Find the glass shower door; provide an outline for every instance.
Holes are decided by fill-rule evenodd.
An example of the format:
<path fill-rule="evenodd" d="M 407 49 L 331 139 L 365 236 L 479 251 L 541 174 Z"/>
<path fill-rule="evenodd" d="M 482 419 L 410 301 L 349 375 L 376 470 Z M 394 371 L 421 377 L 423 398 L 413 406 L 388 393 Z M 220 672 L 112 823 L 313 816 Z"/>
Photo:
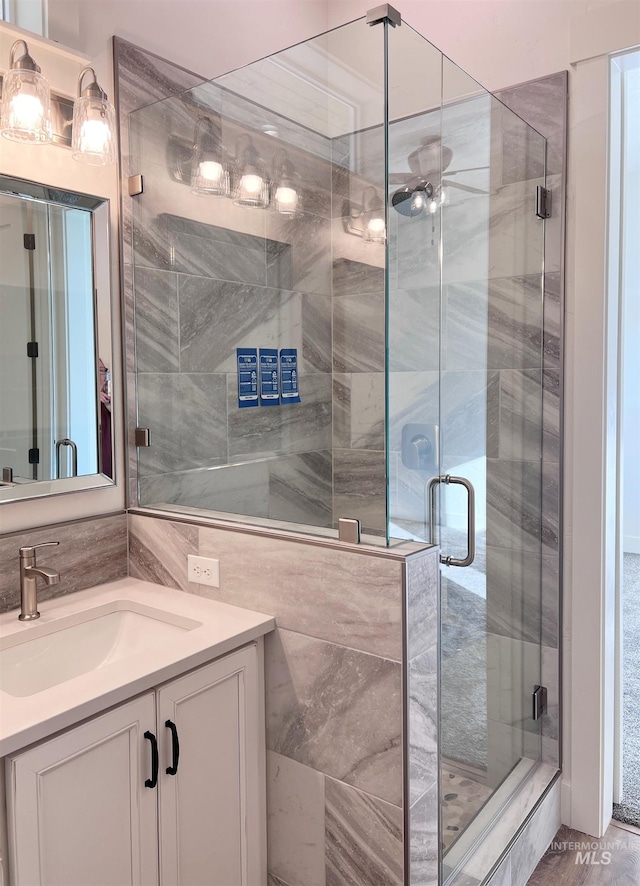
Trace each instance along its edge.
<path fill-rule="evenodd" d="M 443 60 L 442 156 L 443 182 L 440 199 L 442 238 L 440 409 L 440 473 L 429 485 L 441 549 L 441 600 L 440 693 L 442 841 L 451 869 L 526 776 L 541 754 L 540 719 L 533 716 L 534 692 L 540 683 L 541 577 L 543 223 L 536 213 L 536 189 L 545 183 L 545 139 L 447 60 Z M 455 843 L 475 818 L 474 824 L 456 848 Z"/>

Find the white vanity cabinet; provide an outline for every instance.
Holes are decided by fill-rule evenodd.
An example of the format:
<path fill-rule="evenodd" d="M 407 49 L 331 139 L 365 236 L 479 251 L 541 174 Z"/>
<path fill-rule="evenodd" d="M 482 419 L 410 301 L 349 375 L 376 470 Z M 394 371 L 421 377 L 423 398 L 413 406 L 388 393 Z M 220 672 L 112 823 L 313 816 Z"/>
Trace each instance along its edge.
<path fill-rule="evenodd" d="M 261 647 L 254 642 L 51 738 L 6 759 L 11 886 L 127 886 L 131 884 L 178 886 L 262 886 L 266 881 L 264 835 L 264 728 L 260 663 Z"/>

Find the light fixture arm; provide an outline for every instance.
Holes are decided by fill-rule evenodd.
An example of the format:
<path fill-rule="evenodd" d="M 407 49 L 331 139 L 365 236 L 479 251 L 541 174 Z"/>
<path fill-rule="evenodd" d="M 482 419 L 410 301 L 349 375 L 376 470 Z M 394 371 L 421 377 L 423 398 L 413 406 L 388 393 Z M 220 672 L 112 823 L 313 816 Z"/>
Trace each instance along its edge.
<path fill-rule="evenodd" d="M 24 39 L 18 39 L 11 46 L 9 57 L 9 66 L 10 70 L 19 70 L 32 71 L 41 74 L 41 68 L 35 62 L 33 58 L 29 55 L 28 45 Z M 19 44 L 23 45 L 25 50 L 23 55 L 15 58 L 14 54 Z"/>
<path fill-rule="evenodd" d="M 80 72 L 78 77 L 77 92 L 78 97 L 99 99 L 106 102 L 108 99 L 107 95 L 97 82 L 97 76 L 94 69 L 90 66 L 85 66 Z M 93 80 L 88 86 L 83 88 L 83 80 L 88 73 L 92 74 Z"/>

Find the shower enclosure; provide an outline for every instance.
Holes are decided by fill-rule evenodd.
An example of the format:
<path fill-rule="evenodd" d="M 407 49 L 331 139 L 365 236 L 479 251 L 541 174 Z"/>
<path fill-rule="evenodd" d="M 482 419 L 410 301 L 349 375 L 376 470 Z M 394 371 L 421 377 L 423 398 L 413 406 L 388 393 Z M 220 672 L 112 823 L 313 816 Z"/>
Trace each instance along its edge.
<path fill-rule="evenodd" d="M 133 202 L 133 257 L 138 426 L 149 429 L 150 446 L 138 448 L 138 502 L 143 506 L 337 538 L 341 518 L 360 522 L 363 542 L 386 547 L 414 542 L 440 545 L 439 688 L 419 670 L 429 651 L 407 669 L 410 738 L 404 799 L 406 822 L 434 793 L 423 768 L 420 735 L 438 718 L 440 837 L 443 881 L 449 879 L 541 758 L 540 718 L 545 692 L 540 688 L 543 315 L 545 140 L 388 8 L 381 11 L 131 114 L 129 139 L 145 189 Z M 420 647 L 420 625 L 407 619 L 406 646 Z M 432 882 L 421 876 L 418 851 L 410 864 L 411 884 Z"/>

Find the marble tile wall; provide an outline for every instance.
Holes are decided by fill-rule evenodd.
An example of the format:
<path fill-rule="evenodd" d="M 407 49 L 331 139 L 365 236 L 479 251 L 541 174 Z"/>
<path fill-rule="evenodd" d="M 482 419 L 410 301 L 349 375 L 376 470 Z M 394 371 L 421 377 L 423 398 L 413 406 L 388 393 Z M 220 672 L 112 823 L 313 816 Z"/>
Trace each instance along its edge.
<path fill-rule="evenodd" d="M 324 526 L 332 524 L 332 321 L 330 248 L 331 170 L 327 139 L 307 133 L 301 144 L 286 125 L 287 149 L 304 186 L 303 213 L 294 219 L 236 206 L 229 200 L 197 198 L 179 180 L 181 168 L 172 161 L 174 147 L 205 111 L 215 121 L 230 152 L 249 134 L 267 161 L 283 145 L 258 130 L 260 111 L 255 105 L 210 83 L 193 89 L 200 79 L 116 38 L 123 175 L 144 171 L 144 193 L 132 199 L 124 196 L 124 277 L 129 385 L 129 426 L 150 427 L 152 444 L 135 458 L 135 447 L 130 448 L 130 500 L 148 504 L 197 506 L 212 510 Z M 301 403 L 272 408 L 238 409 L 235 349 L 242 347 L 298 348 Z"/>
<path fill-rule="evenodd" d="M 0 613 L 20 606 L 19 550 L 21 546 L 58 540 L 60 546 L 44 549 L 38 553 L 38 562 L 60 572 L 60 584 L 48 587 L 39 582 L 38 600 L 42 601 L 93 586 L 122 578 L 128 574 L 127 518 L 125 513 L 119 513 L 1 535 L 0 540 Z"/>
<path fill-rule="evenodd" d="M 130 573 L 134 576 L 276 616 L 277 630 L 266 639 L 265 664 L 268 767 L 268 827 L 270 883 L 292 886 L 371 886 L 375 883 L 398 886 L 404 882 L 404 805 L 412 803 L 418 863 L 437 878 L 437 765 L 436 736 L 437 682 L 437 549 L 383 549 L 311 543 L 130 513 Z M 187 582 L 187 555 L 191 552 L 220 559 L 220 588 L 208 588 Z M 410 639 L 412 698 L 404 662 L 403 631 Z M 411 735 L 403 735 L 403 707 L 408 703 L 415 707 Z M 404 771 L 411 766 L 412 793 L 404 797 Z"/>
<path fill-rule="evenodd" d="M 562 72 L 501 91 L 496 96 L 547 139 L 546 163 L 547 185 L 552 191 L 552 217 L 545 222 L 544 248 L 545 264 L 545 284 L 543 304 L 543 338 L 541 343 L 532 338 L 531 345 L 542 349 L 542 473 L 541 496 L 543 518 L 542 529 L 542 615 L 541 632 L 542 646 L 541 681 L 549 691 L 549 710 L 542 723 L 542 759 L 550 765 L 560 766 L 558 693 L 560 682 L 558 649 L 560 636 L 561 566 L 560 535 L 561 435 L 564 315 L 564 258 L 566 182 L 567 72 Z M 508 579 L 514 582 L 525 613 L 524 624 L 532 623 L 527 616 L 528 585 L 533 574 L 527 567 L 525 554 L 522 567 Z M 521 131 L 504 133 L 506 141 L 523 136 Z M 501 571 L 497 562 L 495 572 Z"/>

